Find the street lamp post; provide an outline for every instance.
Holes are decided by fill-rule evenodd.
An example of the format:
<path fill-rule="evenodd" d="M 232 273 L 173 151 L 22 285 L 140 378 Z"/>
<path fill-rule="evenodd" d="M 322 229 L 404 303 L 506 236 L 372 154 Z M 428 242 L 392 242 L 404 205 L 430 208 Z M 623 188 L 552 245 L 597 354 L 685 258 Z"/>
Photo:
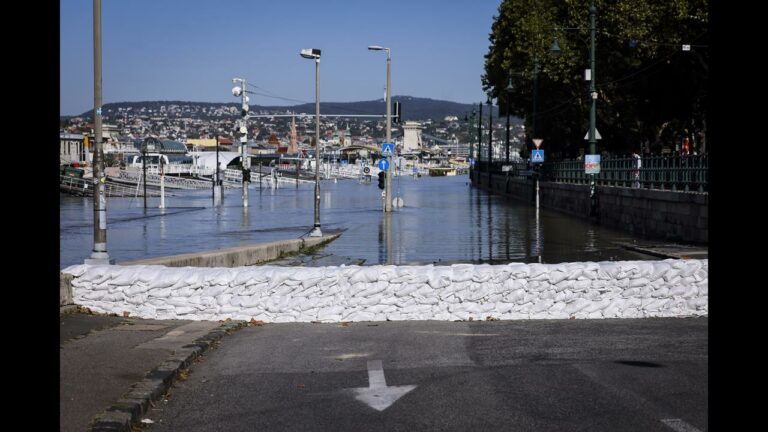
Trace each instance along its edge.
<path fill-rule="evenodd" d="M 473 150 L 472 128 L 476 114 L 476 111 L 473 109 L 471 113 L 466 120 L 468 121 L 468 131 L 467 138 L 469 142 L 469 146 L 468 157 L 470 164 L 470 173 L 473 165 L 472 160 L 474 157 Z"/>
<path fill-rule="evenodd" d="M 390 48 L 374 45 L 368 47 L 368 49 L 374 51 L 386 51 L 387 55 L 387 72 L 386 95 L 386 142 L 391 144 L 391 60 L 391 53 Z M 388 168 L 386 172 L 385 191 L 385 204 L 384 208 L 385 212 L 391 212 L 393 196 L 392 192 L 392 180 L 391 157 L 387 156 L 388 163 Z"/>
<path fill-rule="evenodd" d="M 316 67 L 315 94 L 316 100 L 315 104 L 316 112 L 315 151 L 315 160 L 316 164 L 315 177 L 315 191 L 314 214 L 314 226 L 309 235 L 311 237 L 318 237 L 322 236 L 320 221 L 320 197 L 319 174 L 320 153 L 319 150 L 320 128 L 320 114 L 319 91 L 319 69 L 321 50 L 317 49 L 302 49 L 300 54 L 303 58 L 314 59 Z"/>
<path fill-rule="evenodd" d="M 589 138 L 590 154 L 596 154 L 596 138 L 595 134 L 596 126 L 596 102 L 597 98 L 596 83 L 596 64 L 595 57 L 596 45 L 595 41 L 596 25 L 596 8 L 593 1 L 590 7 L 590 66 L 591 70 L 590 75 L 590 97 L 591 97 Z M 595 178 L 595 174 L 591 174 L 590 183 L 590 193 L 591 215 L 595 215 L 597 211 L 597 200 Z"/>
<path fill-rule="evenodd" d="M 508 85 L 505 89 L 507 94 L 506 107 L 506 150 L 505 161 L 508 165 L 509 161 L 509 157 L 510 135 L 510 104 L 511 96 L 513 89 L 511 77 L 511 73 L 510 75 Z"/>
<path fill-rule="evenodd" d="M 491 182 L 492 171 L 491 169 L 492 157 L 492 142 L 493 128 L 492 119 L 493 101 L 492 95 L 489 91 L 487 99 L 487 103 L 489 107 L 489 128 L 488 161 L 487 165 L 488 175 L 488 182 L 489 191 L 492 187 Z"/>
<path fill-rule="evenodd" d="M 85 264 L 111 264 L 107 251 L 106 226 L 106 198 L 105 183 L 106 179 L 104 165 L 102 134 L 102 98 L 101 29 L 101 0 L 93 0 L 94 76 L 94 129 L 96 141 L 93 162 L 94 202 L 93 200 L 94 223 L 93 249 L 89 259 L 85 259 Z"/>
<path fill-rule="evenodd" d="M 250 181 L 250 164 L 247 155 L 247 118 L 249 107 L 249 99 L 246 93 L 246 80 L 241 78 L 233 78 L 233 84 L 240 82 L 243 88 L 235 87 L 232 90 L 234 96 L 241 96 L 241 123 L 240 128 L 241 156 L 242 178 L 243 189 L 242 191 L 243 207 L 248 208 L 248 188 Z"/>
<path fill-rule="evenodd" d="M 590 68 L 585 73 L 585 79 L 590 81 L 589 94 L 591 101 L 589 120 L 588 142 L 589 144 L 589 154 L 594 155 L 597 153 L 596 146 L 597 142 L 596 129 L 596 103 L 598 96 L 596 89 L 596 16 L 597 12 L 593 0 L 589 8 L 590 23 L 590 40 L 589 44 Z M 595 173 L 590 173 L 590 216 L 597 216 L 598 206 Z M 550 51 L 552 54 L 559 55 L 561 50 L 555 38 Z"/>
<path fill-rule="evenodd" d="M 478 105 L 479 105 L 478 128 L 478 140 L 477 153 L 476 157 L 478 161 L 480 160 L 482 155 L 481 151 L 482 139 L 482 126 L 483 116 L 482 109 L 483 105 L 481 101 Z"/>

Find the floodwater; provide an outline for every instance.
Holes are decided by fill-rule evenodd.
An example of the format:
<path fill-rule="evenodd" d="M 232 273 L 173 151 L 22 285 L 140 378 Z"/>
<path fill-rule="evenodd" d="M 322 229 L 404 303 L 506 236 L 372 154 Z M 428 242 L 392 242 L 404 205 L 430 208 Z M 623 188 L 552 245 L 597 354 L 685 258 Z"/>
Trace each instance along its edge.
<path fill-rule="evenodd" d="M 384 214 L 381 193 L 375 182 L 363 184 L 355 180 L 321 181 L 321 227 L 324 233 L 342 232 L 341 236 L 314 254 L 315 258 L 291 265 L 388 264 L 426 264 L 534 262 L 551 263 L 582 261 L 657 259 L 621 248 L 612 242 L 631 242 L 636 239 L 629 234 L 596 225 L 585 220 L 547 209 L 536 210 L 532 204 L 487 193 L 470 186 L 468 175 L 451 177 L 393 178 L 393 192 L 403 199 L 404 206 L 389 214 Z M 254 182 L 249 190 L 249 208 L 242 208 L 241 189 L 226 189 L 220 205 L 214 205 L 211 190 L 174 191 L 166 197 L 166 209 L 159 209 L 159 198 L 147 198 L 148 208 L 143 209 L 143 198 L 107 198 L 107 252 L 117 262 L 226 248 L 300 237 L 308 233 L 314 224 L 314 184 L 286 185 L 274 190 Z M 92 198 L 75 197 L 62 194 L 60 198 L 60 267 L 79 264 L 90 256 L 93 244 L 93 217 Z"/>

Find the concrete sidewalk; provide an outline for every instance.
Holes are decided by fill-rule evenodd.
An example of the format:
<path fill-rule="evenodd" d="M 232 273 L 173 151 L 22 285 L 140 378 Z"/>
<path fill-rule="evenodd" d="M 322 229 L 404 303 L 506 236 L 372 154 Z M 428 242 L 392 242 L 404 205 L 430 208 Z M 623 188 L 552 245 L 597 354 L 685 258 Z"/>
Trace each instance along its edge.
<path fill-rule="evenodd" d="M 166 320 L 149 320 L 75 313 L 60 315 L 60 430 L 65 432 L 92 430 L 130 430 L 130 424 L 138 421 L 152 403 L 157 402 L 175 380 L 180 372 L 217 340 L 229 332 L 243 326 L 244 322 L 221 322 Z"/>

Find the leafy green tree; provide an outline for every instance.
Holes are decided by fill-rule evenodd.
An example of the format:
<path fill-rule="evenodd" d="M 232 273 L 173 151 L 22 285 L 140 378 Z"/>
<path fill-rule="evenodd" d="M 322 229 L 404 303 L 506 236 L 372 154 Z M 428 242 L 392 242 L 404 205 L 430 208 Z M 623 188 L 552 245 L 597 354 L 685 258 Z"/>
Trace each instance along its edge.
<path fill-rule="evenodd" d="M 643 148 L 659 151 L 663 145 L 672 146 L 685 135 L 700 141 L 705 140 L 708 66 L 708 0 L 601 0 L 594 2 L 597 10 L 596 41 L 597 127 L 602 137 L 598 144 L 598 151 L 625 153 Z M 590 0 L 503 0 L 492 25 L 489 50 L 485 57 L 485 73 L 482 78 L 484 89 L 499 98 L 499 106 L 504 114 L 508 97 L 511 114 L 525 119 L 528 138 L 532 138 L 534 118 L 537 138 L 543 138 L 551 155 L 574 156 L 588 146 L 584 136 L 589 126 L 589 82 L 584 80 L 584 69 L 589 68 L 590 21 L 589 16 Z M 548 51 L 556 38 L 562 55 L 554 56 Z M 689 51 L 682 51 L 682 44 L 692 45 Z M 511 81 L 512 92 L 505 90 Z M 537 104 L 534 116 L 534 98 Z"/>

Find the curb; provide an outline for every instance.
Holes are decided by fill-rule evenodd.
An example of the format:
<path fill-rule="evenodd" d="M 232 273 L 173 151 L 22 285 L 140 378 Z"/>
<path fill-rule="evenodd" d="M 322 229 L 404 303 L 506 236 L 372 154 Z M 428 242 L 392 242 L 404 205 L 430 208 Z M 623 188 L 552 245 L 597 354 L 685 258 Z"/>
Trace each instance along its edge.
<path fill-rule="evenodd" d="M 143 380 L 133 385 L 130 390 L 103 412 L 97 415 L 92 419 L 89 431 L 96 432 L 118 431 L 125 432 L 131 432 L 133 425 L 138 423 L 152 405 L 161 398 L 176 380 L 180 371 L 188 367 L 194 359 L 209 349 L 212 344 L 230 332 L 238 329 L 247 325 L 246 321 L 232 321 L 221 325 L 204 336 L 184 346 L 166 359 L 161 365 L 146 374 Z"/>

